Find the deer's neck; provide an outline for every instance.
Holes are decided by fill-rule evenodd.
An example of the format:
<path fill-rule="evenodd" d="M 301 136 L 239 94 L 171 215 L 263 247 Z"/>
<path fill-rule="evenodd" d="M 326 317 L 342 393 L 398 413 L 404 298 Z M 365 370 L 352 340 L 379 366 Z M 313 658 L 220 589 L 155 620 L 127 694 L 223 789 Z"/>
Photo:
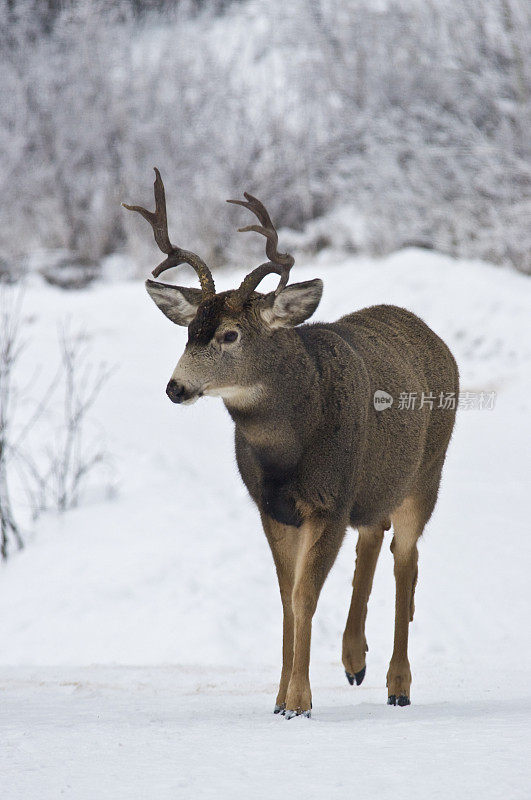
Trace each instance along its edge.
<path fill-rule="evenodd" d="M 256 355 L 260 360 L 260 370 L 256 382 L 248 387 L 240 389 L 231 396 L 224 396 L 224 402 L 238 430 L 250 447 L 269 461 L 289 465 L 297 462 L 312 431 L 318 423 L 321 406 L 319 399 L 319 382 L 314 365 L 295 330 L 278 331 L 267 351 Z"/>

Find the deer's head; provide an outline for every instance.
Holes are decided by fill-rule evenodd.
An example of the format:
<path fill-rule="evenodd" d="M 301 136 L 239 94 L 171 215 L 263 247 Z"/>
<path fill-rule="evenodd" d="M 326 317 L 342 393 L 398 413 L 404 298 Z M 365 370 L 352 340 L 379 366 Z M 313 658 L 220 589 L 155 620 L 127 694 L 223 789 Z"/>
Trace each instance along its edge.
<path fill-rule="evenodd" d="M 168 257 L 152 271 L 155 278 L 165 270 L 183 263 L 191 265 L 199 277 L 201 289 L 177 286 L 152 280 L 146 280 L 147 291 L 160 310 L 175 324 L 188 327 L 188 342 L 167 386 L 167 394 L 174 403 L 191 403 L 204 394 L 218 395 L 236 404 L 244 405 L 261 391 L 264 372 L 275 354 L 274 337 L 277 330 L 299 325 L 313 314 L 321 298 L 323 285 L 320 279 L 288 285 L 289 274 L 294 262 L 293 256 L 277 252 L 278 236 L 267 211 L 260 201 L 245 192 L 246 201 L 227 201 L 249 208 L 258 218 L 260 225 L 249 225 L 239 231 L 255 231 L 267 237 L 266 254 L 269 260 L 249 273 L 237 289 L 216 294 L 213 277 L 208 267 L 197 255 L 170 244 L 168 233 L 164 186 L 159 172 L 155 167 L 156 177 L 154 186 L 156 209 L 154 213 L 138 206 L 123 205 L 128 209 L 139 212 L 152 226 L 156 243 Z M 263 278 L 272 272 L 280 275 L 279 284 L 273 292 L 263 294 L 255 291 Z"/>

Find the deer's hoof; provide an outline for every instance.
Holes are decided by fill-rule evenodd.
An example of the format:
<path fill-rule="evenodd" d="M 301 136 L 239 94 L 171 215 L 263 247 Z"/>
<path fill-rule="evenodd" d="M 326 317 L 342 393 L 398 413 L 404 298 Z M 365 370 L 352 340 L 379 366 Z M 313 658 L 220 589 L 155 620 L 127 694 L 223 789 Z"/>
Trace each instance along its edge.
<path fill-rule="evenodd" d="M 288 709 L 282 712 L 286 719 L 291 719 L 297 716 L 302 716 L 307 718 L 311 718 L 311 710 L 306 710 L 298 709 L 294 710 Z"/>
<path fill-rule="evenodd" d="M 348 681 L 351 686 L 354 685 L 354 681 L 358 686 L 363 682 L 366 672 L 366 665 L 361 670 L 353 674 L 352 674 L 347 671 L 345 671 L 346 676 Z"/>
<path fill-rule="evenodd" d="M 275 704 L 274 710 L 274 714 L 278 714 L 282 712 L 283 713 L 285 709 L 285 703 L 281 703 L 283 704 Z"/>
<path fill-rule="evenodd" d="M 406 706 L 411 704 L 410 698 L 405 695 L 399 695 L 398 697 L 395 695 L 389 695 L 387 702 L 388 705 L 399 706 Z"/>

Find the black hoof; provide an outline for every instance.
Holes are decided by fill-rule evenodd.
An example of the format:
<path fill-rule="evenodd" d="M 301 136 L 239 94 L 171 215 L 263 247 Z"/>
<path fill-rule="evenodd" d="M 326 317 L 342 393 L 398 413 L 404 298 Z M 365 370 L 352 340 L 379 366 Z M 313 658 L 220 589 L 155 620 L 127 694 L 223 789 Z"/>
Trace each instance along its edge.
<path fill-rule="evenodd" d="M 366 665 L 361 670 L 353 674 L 352 674 L 347 671 L 345 671 L 346 676 L 348 681 L 350 685 L 354 685 L 354 681 L 359 686 L 363 682 L 366 672 Z"/>
<path fill-rule="evenodd" d="M 282 712 L 283 713 L 285 709 L 285 703 L 281 704 L 275 704 L 274 710 L 274 714 L 278 714 Z"/>
<path fill-rule="evenodd" d="M 405 695 L 400 695 L 397 699 L 396 695 L 389 695 L 387 702 L 388 705 L 399 706 L 406 706 L 411 704 L 410 699 Z"/>
<path fill-rule="evenodd" d="M 303 716 L 301 717 L 311 718 L 311 710 L 307 710 L 303 711 L 299 709 L 297 710 L 287 710 L 282 713 L 288 721 L 289 720 L 297 716 Z"/>

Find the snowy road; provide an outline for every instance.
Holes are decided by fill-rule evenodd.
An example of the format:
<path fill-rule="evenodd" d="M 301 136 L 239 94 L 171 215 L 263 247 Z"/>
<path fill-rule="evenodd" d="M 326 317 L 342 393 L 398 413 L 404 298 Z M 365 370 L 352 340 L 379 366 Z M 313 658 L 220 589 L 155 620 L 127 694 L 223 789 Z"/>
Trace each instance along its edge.
<path fill-rule="evenodd" d="M 16 679 L 11 670 L 0 671 L 2 709 L 9 722 L 3 726 L 0 765 L 5 797 L 46 800 L 58 798 L 132 800 L 148 798 L 274 798 L 302 794 L 307 798 L 375 798 L 379 800 L 468 798 L 525 800 L 529 799 L 528 766 L 531 698 L 499 692 L 503 681 L 494 676 L 490 687 L 468 696 L 459 673 L 447 670 L 453 700 L 441 699 L 447 692 L 434 674 L 433 688 L 417 687 L 416 704 L 403 710 L 382 704 L 382 688 L 371 681 L 352 691 L 336 665 L 321 665 L 314 671 L 314 697 L 318 697 L 319 711 L 312 720 L 299 719 L 287 721 L 270 713 L 276 677 L 270 670 L 247 671 L 172 667 L 137 668 L 106 667 L 20 670 Z"/>

